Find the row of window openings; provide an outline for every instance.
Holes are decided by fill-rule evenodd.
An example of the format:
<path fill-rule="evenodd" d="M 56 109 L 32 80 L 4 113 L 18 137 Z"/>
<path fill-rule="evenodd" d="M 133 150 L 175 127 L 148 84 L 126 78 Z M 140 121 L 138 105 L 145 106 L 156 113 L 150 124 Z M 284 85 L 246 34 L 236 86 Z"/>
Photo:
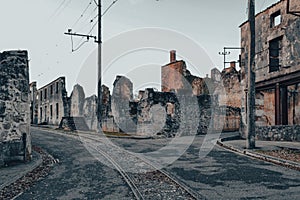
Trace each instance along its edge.
<path fill-rule="evenodd" d="M 60 104 L 56 103 L 56 119 L 60 118 L 59 117 L 59 105 Z M 50 119 L 54 118 L 53 117 L 53 107 L 54 106 L 50 105 Z M 41 106 L 40 109 L 40 118 L 42 122 L 43 116 L 43 110 Z M 44 116 L 46 120 L 47 118 L 47 108 L 49 107 L 45 106 L 44 112 Z"/>
<path fill-rule="evenodd" d="M 47 99 L 47 88 L 45 88 L 44 91 L 44 99 Z M 59 83 L 60 82 L 56 82 L 55 86 L 56 84 L 56 91 L 55 89 L 56 93 L 58 93 Z M 53 94 L 54 89 L 53 91 L 53 85 L 51 85 L 50 88 L 50 95 L 54 95 Z M 43 91 L 40 91 L 40 98 L 42 101 L 43 97 Z"/>

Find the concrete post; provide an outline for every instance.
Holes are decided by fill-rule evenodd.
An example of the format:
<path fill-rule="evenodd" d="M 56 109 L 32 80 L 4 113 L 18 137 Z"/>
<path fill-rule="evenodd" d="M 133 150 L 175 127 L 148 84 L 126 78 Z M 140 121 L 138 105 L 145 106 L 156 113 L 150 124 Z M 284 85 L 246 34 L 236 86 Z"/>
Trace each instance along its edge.
<path fill-rule="evenodd" d="M 249 34 L 249 44 L 248 67 L 248 91 L 247 118 L 247 129 L 246 133 L 247 141 L 246 148 L 251 149 L 255 148 L 255 68 L 254 60 L 255 58 L 255 0 L 250 0 L 248 1 L 249 5 L 249 25 L 250 29 Z"/>

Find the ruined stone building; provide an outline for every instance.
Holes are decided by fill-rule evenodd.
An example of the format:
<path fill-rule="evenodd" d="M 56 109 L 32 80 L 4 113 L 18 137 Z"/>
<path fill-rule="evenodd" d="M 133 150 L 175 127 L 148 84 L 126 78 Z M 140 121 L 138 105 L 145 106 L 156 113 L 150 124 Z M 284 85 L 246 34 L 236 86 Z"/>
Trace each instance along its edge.
<path fill-rule="evenodd" d="M 161 67 L 162 80 L 162 92 L 157 91 L 152 88 L 147 88 L 139 93 L 136 99 L 133 98 L 133 83 L 127 78 L 123 76 L 117 76 L 113 84 L 113 90 L 111 95 L 108 87 L 102 85 L 102 101 L 101 105 L 102 119 L 102 130 L 106 132 L 124 132 L 130 134 L 155 135 L 157 134 L 169 136 L 173 136 L 179 132 L 186 134 L 195 131 L 199 134 L 206 134 L 208 130 L 229 131 L 237 131 L 240 127 L 240 111 L 241 103 L 240 72 L 237 71 L 234 64 L 220 72 L 218 69 L 212 69 L 211 78 L 207 77 L 203 78 L 192 75 L 183 60 L 176 61 L 176 53 L 174 50 L 170 52 L 170 63 Z M 97 113 L 97 109 L 98 101 L 95 95 L 86 98 L 83 87 L 77 84 L 73 88 L 70 97 L 67 97 L 67 93 L 65 90 L 65 78 L 60 78 L 37 90 L 35 82 L 31 84 L 32 96 L 37 98 L 32 98 L 32 121 L 41 124 L 59 125 L 60 128 L 70 130 L 97 130 L 98 126 Z M 60 89 L 55 89 L 58 85 Z M 226 96 L 230 96 L 229 100 Z"/>
<path fill-rule="evenodd" d="M 167 64 L 161 67 L 161 91 L 164 92 L 174 92 L 176 93 L 187 88 L 192 88 L 193 93 L 196 97 L 202 94 L 208 94 L 209 92 L 206 84 L 209 80 L 208 78 L 206 81 L 202 78 L 195 76 L 193 76 L 187 68 L 186 65 L 185 61 L 181 60 L 176 60 L 176 52 L 177 51 L 174 50 L 170 51 L 170 63 Z"/>
<path fill-rule="evenodd" d="M 31 159 L 31 139 L 29 127 L 30 125 L 30 106 L 29 74 L 28 55 L 27 51 L 7 51 L 0 54 L 0 167 L 13 160 L 23 160 L 27 161 Z"/>
<path fill-rule="evenodd" d="M 35 122 L 37 121 L 38 124 L 40 124 L 59 125 L 60 122 L 63 116 L 64 117 L 69 116 L 70 108 L 69 108 L 67 92 L 65 88 L 65 77 L 60 77 L 48 84 L 40 88 L 36 91 L 35 100 L 35 105 L 37 108 L 36 112 L 37 114 Z M 34 84 L 31 85 L 34 86 Z M 31 90 L 34 91 L 34 89 Z"/>
<path fill-rule="evenodd" d="M 296 133 L 300 131 L 299 127 L 300 121 L 300 98 L 299 94 L 300 88 L 300 17 L 291 13 L 291 11 L 300 11 L 300 1 L 296 0 L 286 1 L 288 0 L 282 0 L 269 7 L 255 16 L 256 30 L 256 46 L 255 67 L 256 81 L 255 85 L 256 89 L 256 122 L 258 138 L 279 140 L 283 139 L 292 140 L 300 139 Z M 243 92 L 247 87 L 247 69 L 248 57 L 249 37 L 248 39 L 249 26 L 249 22 L 245 22 L 240 26 L 241 32 L 241 47 L 244 48 L 241 53 L 241 60 L 242 82 Z M 246 113 L 247 104 L 246 97 L 247 93 L 243 94 L 242 105 L 243 125 L 246 126 Z M 290 7 L 288 9 L 288 3 L 290 3 Z"/>
<path fill-rule="evenodd" d="M 240 114 L 241 102 L 241 81 L 240 74 L 237 70 L 234 62 L 231 63 L 230 67 L 226 68 L 221 72 L 216 68 L 211 70 L 211 78 L 207 77 L 203 78 L 192 75 L 187 68 L 185 62 L 176 60 L 176 51 L 170 51 L 170 63 L 162 67 L 161 77 L 162 83 L 162 92 L 168 92 L 172 91 L 177 93 L 181 90 L 191 89 L 193 95 L 198 97 L 199 100 L 202 95 L 213 95 L 209 99 L 209 103 L 205 104 L 208 110 L 210 104 L 214 103 L 218 108 L 220 110 L 214 110 L 214 116 L 207 116 L 210 112 L 205 112 L 206 114 L 201 113 L 200 117 L 205 118 L 207 125 L 202 125 L 204 128 L 198 132 L 205 133 L 208 125 L 212 126 L 211 129 L 226 131 L 238 131 L 240 128 L 240 122 L 241 118 Z M 203 104 L 199 101 L 199 105 Z M 212 117 L 212 120 L 209 119 Z"/>
<path fill-rule="evenodd" d="M 235 62 L 231 62 L 229 67 L 222 70 L 222 72 L 215 68 L 211 70 L 211 76 L 214 83 L 216 83 L 213 91 L 213 95 L 215 95 L 217 99 L 218 103 L 220 109 L 223 109 L 223 112 L 227 114 L 225 117 L 217 114 L 213 116 L 212 125 L 216 130 L 221 129 L 224 131 L 239 131 L 241 122 L 241 108 L 240 110 L 242 104 L 241 100 L 242 96 L 241 77 L 241 72 L 236 70 Z"/>
<path fill-rule="evenodd" d="M 38 122 L 38 106 L 36 100 L 37 102 L 37 82 L 33 82 L 29 84 L 30 90 L 30 114 L 31 124 L 37 124 Z"/>
<path fill-rule="evenodd" d="M 91 130 L 96 131 L 98 127 L 97 110 L 97 104 L 98 100 L 96 94 L 89 97 L 85 97 L 85 95 L 83 87 L 77 84 L 73 88 L 70 98 L 69 102 L 70 112 L 69 120 L 73 120 L 75 127 L 71 129 L 84 130 Z M 114 125 L 113 120 L 111 114 L 111 97 L 110 93 L 109 88 L 102 84 L 102 105 L 101 103 L 102 111 L 102 118 L 103 130 L 109 132 L 118 132 L 119 130 Z"/>

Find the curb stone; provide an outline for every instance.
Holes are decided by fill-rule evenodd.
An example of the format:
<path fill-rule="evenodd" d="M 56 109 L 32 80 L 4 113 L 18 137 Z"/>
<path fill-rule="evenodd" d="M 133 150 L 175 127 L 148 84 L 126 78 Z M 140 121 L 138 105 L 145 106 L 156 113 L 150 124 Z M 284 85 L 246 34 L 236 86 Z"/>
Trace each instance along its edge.
<path fill-rule="evenodd" d="M 41 158 L 41 162 L 34 167 L 28 168 L 31 170 L 27 170 L 18 176 L 19 177 L 15 176 L 10 182 L 9 180 L 10 184 L 6 183 L 4 187 L 0 189 L 0 199 L 15 199 L 19 196 L 25 191 L 29 188 L 37 181 L 49 174 L 50 169 L 54 164 L 59 162 L 59 161 L 53 158 L 53 156 L 48 153 L 40 148 L 35 146 L 33 146 L 33 150 L 38 154 L 39 154 Z"/>
<path fill-rule="evenodd" d="M 267 155 L 266 155 L 252 151 L 253 150 L 241 150 L 230 145 L 223 143 L 223 140 L 219 140 L 221 139 L 217 140 L 217 144 L 222 147 L 228 150 L 232 151 L 241 155 L 244 155 L 250 157 L 268 162 L 285 167 L 299 171 L 300 171 L 300 163 L 295 162 Z"/>
<path fill-rule="evenodd" d="M 11 178 L 10 180 L 0 185 L 0 190 L 1 190 L 7 186 L 8 186 L 15 182 L 19 179 L 24 176 L 28 173 L 29 173 L 42 164 L 42 155 L 35 151 L 33 151 L 33 154 L 35 154 L 37 161 L 36 163 L 25 170 L 21 171 L 17 174 L 12 177 Z"/>

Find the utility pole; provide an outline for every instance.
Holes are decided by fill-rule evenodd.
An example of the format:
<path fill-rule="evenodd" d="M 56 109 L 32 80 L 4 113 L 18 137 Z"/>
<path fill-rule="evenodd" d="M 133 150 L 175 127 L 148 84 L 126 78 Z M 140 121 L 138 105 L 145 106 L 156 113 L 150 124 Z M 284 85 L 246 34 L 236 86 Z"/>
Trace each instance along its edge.
<path fill-rule="evenodd" d="M 101 0 L 98 0 L 98 42 L 97 40 L 98 46 L 98 83 L 97 88 L 98 86 L 98 99 L 97 110 L 98 126 L 98 130 L 101 131 L 102 129 L 102 31 L 101 27 L 102 25 L 101 20 L 102 22 L 101 4 Z"/>
<path fill-rule="evenodd" d="M 97 36 L 90 35 L 84 34 L 73 33 L 71 28 L 67 30 L 69 31 L 64 34 L 72 36 L 78 36 L 87 38 L 88 41 L 90 38 L 94 38 L 96 43 L 98 44 L 98 55 L 97 53 L 98 65 L 97 90 L 98 92 L 97 111 L 98 127 L 100 132 L 102 125 L 102 80 L 101 81 L 102 75 L 102 32 L 101 25 L 102 27 L 101 21 L 102 17 L 101 8 L 101 0 L 98 0 L 98 5 L 96 1 L 97 0 L 94 0 L 94 3 L 97 5 L 98 9 L 98 32 Z M 116 0 L 112 3 L 114 4 L 116 1 Z M 106 12 L 108 10 L 107 8 Z"/>
<path fill-rule="evenodd" d="M 255 0 L 248 0 L 248 4 L 249 12 L 248 10 L 249 32 L 249 40 L 248 63 L 248 81 L 247 110 L 247 127 L 246 134 L 247 140 L 246 148 L 251 149 L 255 148 L 255 93 L 255 60 Z"/>
<path fill-rule="evenodd" d="M 225 70 L 226 66 L 226 56 L 230 54 L 229 50 L 228 52 L 227 52 L 225 47 L 224 46 L 223 52 L 219 52 L 219 55 L 223 55 L 224 59 L 223 57 L 224 62 L 223 60 L 224 68 Z"/>
<path fill-rule="evenodd" d="M 232 63 L 230 62 L 226 62 L 226 56 L 230 54 L 230 51 L 225 51 L 228 50 L 240 50 L 245 48 L 239 47 L 224 47 L 223 50 L 223 52 L 219 52 L 219 55 L 223 55 L 224 59 L 223 63 L 224 65 L 224 69 L 226 68 L 226 64 L 228 63 Z M 237 61 L 240 62 L 240 60 Z"/>

